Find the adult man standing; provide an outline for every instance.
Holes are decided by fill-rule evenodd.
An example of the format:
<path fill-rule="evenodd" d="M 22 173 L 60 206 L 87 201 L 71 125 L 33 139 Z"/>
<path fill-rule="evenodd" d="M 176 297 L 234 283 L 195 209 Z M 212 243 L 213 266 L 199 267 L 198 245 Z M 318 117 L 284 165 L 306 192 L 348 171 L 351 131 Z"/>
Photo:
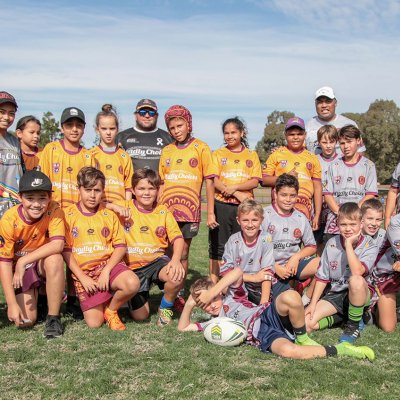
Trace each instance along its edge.
<path fill-rule="evenodd" d="M 158 172 L 159 161 L 162 148 L 173 141 L 170 135 L 165 131 L 157 127 L 158 111 L 156 103 L 152 100 L 148 99 L 142 99 L 137 103 L 135 113 L 136 125 L 132 128 L 127 129 L 119 133 L 117 137 L 117 142 L 131 157 L 133 164 L 134 170 L 141 168 L 146 168 L 154 170 Z"/>
<path fill-rule="evenodd" d="M 340 114 L 336 114 L 337 99 L 332 88 L 327 86 L 325 86 L 318 89 L 315 94 L 315 104 L 317 115 L 312 118 L 307 122 L 306 127 L 307 136 L 306 139 L 306 146 L 308 150 L 316 154 L 320 154 L 321 150 L 318 144 L 317 137 L 317 132 L 320 127 L 330 124 L 339 129 L 346 125 L 353 125 L 358 127 L 356 122 Z M 363 152 L 366 150 L 363 143 L 359 148 L 358 152 Z"/>

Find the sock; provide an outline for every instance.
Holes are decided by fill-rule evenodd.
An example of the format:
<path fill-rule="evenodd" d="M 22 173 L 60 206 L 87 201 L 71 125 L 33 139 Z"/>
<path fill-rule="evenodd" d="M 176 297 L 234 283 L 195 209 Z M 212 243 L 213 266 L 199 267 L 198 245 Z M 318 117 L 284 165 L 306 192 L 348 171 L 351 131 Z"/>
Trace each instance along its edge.
<path fill-rule="evenodd" d="M 326 353 L 327 357 L 333 356 L 337 356 L 338 354 L 338 350 L 335 346 L 329 345 L 328 345 L 323 347 L 325 348 L 327 355 Z"/>
<path fill-rule="evenodd" d="M 172 308 L 174 304 L 174 302 L 170 302 L 164 298 L 166 297 L 164 296 L 163 295 L 160 305 L 160 309 L 168 308 Z"/>
<path fill-rule="evenodd" d="M 349 306 L 348 314 L 349 322 L 354 322 L 358 327 L 358 324 L 362 318 L 362 317 L 364 310 L 364 305 L 362 306 L 354 306 L 354 305 L 350 303 Z"/>
<path fill-rule="evenodd" d="M 298 328 L 293 327 L 293 331 L 296 336 L 296 337 L 303 336 L 305 334 L 307 334 L 305 325 L 302 326 Z"/>
<path fill-rule="evenodd" d="M 340 315 L 336 314 L 334 314 L 334 315 L 322 318 L 318 323 L 319 325 L 319 330 L 322 330 L 327 328 L 331 328 L 336 325 L 337 325 L 343 321 L 343 319 Z"/>

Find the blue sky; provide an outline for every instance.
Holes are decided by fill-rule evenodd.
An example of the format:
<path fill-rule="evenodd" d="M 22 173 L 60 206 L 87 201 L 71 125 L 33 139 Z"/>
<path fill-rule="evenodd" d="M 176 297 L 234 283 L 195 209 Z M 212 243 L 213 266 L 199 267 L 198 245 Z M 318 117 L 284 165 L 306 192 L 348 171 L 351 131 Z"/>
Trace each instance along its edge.
<path fill-rule="evenodd" d="M 261 138 L 268 114 L 275 110 L 289 110 L 306 119 L 314 115 L 314 91 L 327 84 L 334 88 L 338 99 L 338 111 L 364 112 L 376 98 L 392 99 L 400 106 L 400 87 L 398 75 L 400 69 L 399 24 L 400 2 L 392 0 L 359 0 L 355 1 L 291 0 L 195 0 L 65 1 L 18 1 L 8 2 L 0 0 L 2 35 L 0 50 L 1 89 L 13 93 L 19 102 L 18 118 L 30 113 L 40 117 L 44 111 L 52 111 L 58 120 L 64 107 L 78 106 L 87 114 L 86 145 L 91 145 L 94 138 L 93 119 L 103 103 L 110 102 L 117 108 L 123 129 L 132 126 L 134 106 L 139 99 L 146 97 L 157 101 L 160 111 L 159 125 L 164 128 L 163 113 L 171 104 L 183 104 L 192 111 L 195 135 L 209 143 L 213 149 L 222 145 L 221 123 L 227 118 L 239 114 L 247 123 L 252 147 Z"/>

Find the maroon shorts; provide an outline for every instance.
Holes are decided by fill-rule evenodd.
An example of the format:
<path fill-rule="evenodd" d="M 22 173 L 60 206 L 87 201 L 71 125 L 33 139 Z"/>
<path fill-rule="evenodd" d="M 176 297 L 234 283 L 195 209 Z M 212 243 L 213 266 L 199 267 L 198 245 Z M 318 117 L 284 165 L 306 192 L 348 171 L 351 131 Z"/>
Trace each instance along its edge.
<path fill-rule="evenodd" d="M 394 272 L 396 273 L 393 273 L 381 276 L 379 278 L 375 278 L 375 289 L 377 292 L 378 296 L 379 296 L 392 293 L 396 293 L 400 292 L 400 273 Z"/>
<path fill-rule="evenodd" d="M 27 292 L 32 289 L 40 287 L 41 283 L 41 279 L 39 274 L 38 265 L 38 264 L 39 263 L 35 262 L 31 264 L 26 269 L 23 277 L 22 288 L 15 289 L 15 293 L 16 295 Z"/>
<path fill-rule="evenodd" d="M 72 274 L 76 291 L 77 296 L 79 299 L 81 308 L 83 312 L 95 307 L 101 304 L 108 302 L 113 296 L 112 290 L 106 291 L 98 291 L 92 294 L 86 292 L 80 281 Z M 120 262 L 112 269 L 110 273 L 109 282 L 110 286 L 118 275 L 126 271 L 131 271 L 124 262 Z M 102 271 L 104 269 L 105 263 L 104 263 L 89 271 L 84 271 L 84 273 L 93 279 L 97 282 Z"/>

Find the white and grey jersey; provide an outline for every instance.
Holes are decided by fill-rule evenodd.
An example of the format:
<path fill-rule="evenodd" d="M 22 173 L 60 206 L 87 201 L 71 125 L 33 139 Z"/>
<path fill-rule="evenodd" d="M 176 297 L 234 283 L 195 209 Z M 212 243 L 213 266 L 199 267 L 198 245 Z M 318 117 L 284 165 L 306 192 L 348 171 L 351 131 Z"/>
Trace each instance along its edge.
<path fill-rule="evenodd" d="M 307 134 L 305 142 L 308 150 L 316 154 L 320 154 L 322 152 L 320 147 L 318 143 L 317 134 L 318 130 L 323 126 L 328 125 L 332 125 L 339 129 L 346 125 L 352 125 L 358 127 L 356 122 L 338 113 L 332 121 L 326 121 L 322 120 L 317 116 L 315 116 L 309 120 L 306 124 L 306 130 Z M 363 143 L 359 146 L 358 152 L 365 152 L 366 149 Z M 339 145 L 340 144 L 336 144 L 336 150 L 337 154 L 342 155 Z"/>
<path fill-rule="evenodd" d="M 272 276 L 275 272 L 273 250 L 271 235 L 261 232 L 260 233 L 255 244 L 250 247 L 245 241 L 241 232 L 239 232 L 230 236 L 230 237 L 225 245 L 224 252 L 222 259 L 222 263 L 220 267 L 220 275 L 223 275 L 233 268 L 236 267 L 240 268 L 245 274 L 255 274 L 262 269 L 266 268 L 270 269 Z M 252 291 L 259 293 L 261 292 L 261 285 L 258 283 L 246 283 L 247 287 Z"/>
<path fill-rule="evenodd" d="M 386 231 L 383 229 L 381 227 L 375 235 L 371 236 L 378 248 L 378 252 L 379 252 L 385 247 L 386 247 L 387 238 Z"/>
<path fill-rule="evenodd" d="M 348 289 L 348 283 L 351 273 L 343 240 L 342 235 L 337 235 L 328 240 L 328 241 L 321 257 L 320 264 L 315 275 L 317 280 L 331 284 L 330 291 L 333 292 L 340 292 Z M 363 277 L 366 279 L 371 272 L 378 254 L 378 248 L 373 239 L 369 236 L 360 235 L 359 240 L 354 250 L 359 260 L 362 264 L 365 270 Z"/>
<path fill-rule="evenodd" d="M 295 209 L 289 214 L 279 214 L 274 205 L 264 208 L 264 220 L 262 226 L 262 230 L 272 236 L 273 249 L 275 261 L 280 264 L 285 264 L 292 256 L 300 251 L 301 243 L 306 247 L 316 247 L 316 244 L 310 223 L 307 219 L 304 214 Z"/>
<path fill-rule="evenodd" d="M 396 167 L 392 175 L 391 187 L 399 191 L 400 191 L 400 162 Z M 400 196 L 397 196 L 396 203 L 396 213 L 399 213 L 400 209 Z"/>
<path fill-rule="evenodd" d="M 393 270 L 393 264 L 397 261 L 397 257 L 392 247 L 388 241 L 386 241 L 380 250 L 378 255 L 373 269 L 371 274 L 367 280 L 372 284 L 376 283 L 379 278 L 386 275 L 390 275 L 396 273 Z"/>
<path fill-rule="evenodd" d="M 387 229 L 387 238 L 391 245 L 396 255 L 396 256 L 400 256 L 400 214 L 397 214 L 391 218 L 389 225 Z"/>
<path fill-rule="evenodd" d="M 327 177 L 327 185 L 323 192 L 324 195 L 332 195 L 337 204 L 340 205 L 349 202 L 353 202 L 357 203 L 366 195 L 378 196 L 377 179 L 375 164 L 367 158 L 360 156 L 359 160 L 354 164 L 349 164 L 345 162 L 343 158 L 339 158 L 330 164 Z M 336 221 L 336 215 L 329 211 L 325 232 L 331 234 L 338 234 L 339 232 Z"/>
<path fill-rule="evenodd" d="M 337 159 L 339 155 L 335 154 L 330 158 L 328 159 L 322 156 L 320 153 L 317 157 L 320 162 L 321 168 L 321 178 L 322 188 L 323 192 L 327 187 L 327 184 L 329 167 L 333 161 Z M 321 217 L 320 219 L 321 223 L 326 223 L 327 217 L 329 213 L 329 208 L 326 203 L 325 200 L 322 205 Z"/>

